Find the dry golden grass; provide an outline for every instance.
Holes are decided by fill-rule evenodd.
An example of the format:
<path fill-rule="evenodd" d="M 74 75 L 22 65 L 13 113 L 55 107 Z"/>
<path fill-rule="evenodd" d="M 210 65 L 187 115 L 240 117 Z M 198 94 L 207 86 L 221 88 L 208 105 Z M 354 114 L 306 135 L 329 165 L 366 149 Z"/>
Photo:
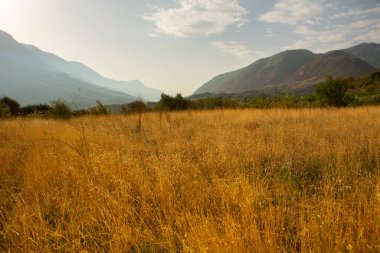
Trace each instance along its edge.
<path fill-rule="evenodd" d="M 64 121 L 32 119 L 0 120 L 0 251 L 28 252 L 61 251 L 86 252 L 280 252 L 380 252 L 380 107 L 351 109 L 253 110 L 235 110 L 173 113 L 167 114 L 150 113 L 143 115 L 141 133 L 136 130 L 137 116 L 88 117 Z"/>

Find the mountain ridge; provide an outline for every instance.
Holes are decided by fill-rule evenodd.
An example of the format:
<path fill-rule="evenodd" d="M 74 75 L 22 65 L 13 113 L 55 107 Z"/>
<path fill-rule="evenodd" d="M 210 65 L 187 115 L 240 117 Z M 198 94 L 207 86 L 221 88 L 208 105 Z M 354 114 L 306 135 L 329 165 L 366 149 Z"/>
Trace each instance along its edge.
<path fill-rule="evenodd" d="M 60 71 L 77 77 L 84 81 L 93 83 L 106 88 L 125 93 L 131 95 L 135 97 L 140 97 L 145 100 L 152 101 L 157 101 L 159 98 L 162 92 L 156 89 L 145 86 L 140 80 L 121 81 L 115 80 L 105 77 L 97 72 L 91 68 L 87 66 L 82 63 L 75 61 L 67 61 L 61 58 L 56 55 L 42 50 L 34 46 L 28 45 L 24 45 L 28 48 L 32 50 L 35 54 L 49 62 L 55 69 Z"/>
<path fill-rule="evenodd" d="M 375 64 L 380 63 L 380 44 L 370 43 L 363 43 L 354 47 L 346 49 L 330 51 L 322 54 L 316 54 L 306 49 L 286 50 L 269 57 L 260 59 L 243 68 L 216 76 L 198 88 L 192 95 L 206 94 L 209 93 L 217 94 L 232 93 L 241 93 L 249 91 L 254 91 L 267 94 L 289 93 L 309 93 L 314 89 L 315 85 L 323 80 L 328 76 L 357 77 L 375 71 L 377 67 L 367 62 L 369 61 Z M 375 50 L 375 54 L 370 53 Z M 369 45 L 372 48 L 368 49 Z"/>
<path fill-rule="evenodd" d="M 97 99 L 105 104 L 124 103 L 132 102 L 140 97 L 145 100 L 153 101 L 158 98 L 161 92 L 155 89 L 147 87 L 139 81 L 117 81 L 104 77 L 92 69 L 81 63 L 67 61 L 52 53 L 46 52 L 34 46 L 22 44 L 18 42 L 9 34 L 0 30 L 0 96 L 8 96 L 14 98 L 23 105 L 41 103 L 48 103 L 54 100 L 64 100 L 82 108 L 90 107 L 96 104 Z M 130 90 L 132 94 L 127 94 Z M 114 87 L 119 85 L 121 88 Z"/>
<path fill-rule="evenodd" d="M 376 43 L 362 43 L 347 49 L 342 50 L 353 55 L 367 62 L 371 65 L 378 69 L 380 69 L 380 45 Z"/>

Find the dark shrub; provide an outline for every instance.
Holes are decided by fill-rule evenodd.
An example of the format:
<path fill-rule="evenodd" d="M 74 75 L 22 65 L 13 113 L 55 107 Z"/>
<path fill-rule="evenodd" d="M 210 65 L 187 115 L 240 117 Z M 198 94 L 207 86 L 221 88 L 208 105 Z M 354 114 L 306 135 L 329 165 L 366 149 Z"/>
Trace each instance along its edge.
<path fill-rule="evenodd" d="M 178 94 L 174 97 L 164 94 L 162 94 L 159 103 L 158 101 L 158 106 L 160 109 L 173 110 L 186 110 L 189 106 L 189 102 L 188 100 L 183 98 L 181 94 Z"/>
<path fill-rule="evenodd" d="M 146 111 L 148 109 L 144 102 L 140 100 L 134 102 L 127 104 L 129 105 L 123 106 L 122 111 L 124 114 L 133 113 L 140 113 Z"/>
<path fill-rule="evenodd" d="M 96 104 L 96 106 L 90 109 L 90 114 L 99 115 L 108 115 L 109 113 L 105 106 L 99 101 L 97 99 Z"/>
<path fill-rule="evenodd" d="M 48 114 L 55 118 L 66 119 L 71 117 L 72 113 L 71 109 L 70 108 L 65 102 L 60 100 L 56 100 L 51 103 L 51 107 Z"/>
<path fill-rule="evenodd" d="M 3 107 L 8 107 L 9 109 L 10 114 L 13 116 L 19 113 L 20 111 L 20 106 L 18 102 L 8 97 L 3 97 L 0 101 L 0 106 Z"/>
<path fill-rule="evenodd" d="M 23 107 L 20 109 L 20 113 L 23 115 L 38 114 L 47 114 L 51 108 L 49 105 L 45 104 L 39 104 L 37 105 L 30 105 Z"/>
<path fill-rule="evenodd" d="M 316 91 L 319 96 L 319 97 L 321 104 L 326 104 L 329 106 L 333 106 L 337 107 L 346 106 L 348 103 L 346 96 L 347 91 L 350 87 L 349 83 L 347 79 L 337 78 L 328 77 L 324 82 L 316 86 Z"/>

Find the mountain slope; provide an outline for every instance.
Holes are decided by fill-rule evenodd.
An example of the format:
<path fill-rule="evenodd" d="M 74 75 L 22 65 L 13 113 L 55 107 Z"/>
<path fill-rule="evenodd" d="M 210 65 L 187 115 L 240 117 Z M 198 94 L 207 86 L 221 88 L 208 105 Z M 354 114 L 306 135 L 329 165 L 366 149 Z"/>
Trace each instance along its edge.
<path fill-rule="evenodd" d="M 36 56 L 33 52 L 16 41 L 13 37 L 6 33 L 0 31 L 0 96 L 8 96 L 14 98 L 23 105 L 34 103 L 48 103 L 53 100 L 60 99 L 73 103 L 80 107 L 86 107 L 94 105 L 97 99 L 104 103 L 125 103 L 135 100 L 135 97 L 129 95 L 124 93 L 111 90 L 79 79 L 62 72 L 57 71 L 54 67 L 40 57 Z"/>
<path fill-rule="evenodd" d="M 241 93 L 249 91 L 254 91 L 268 94 L 289 93 L 306 93 L 312 91 L 317 83 L 323 80 L 328 76 L 356 77 L 373 72 L 375 68 L 365 61 L 343 50 L 332 51 L 324 54 L 315 54 L 306 50 L 288 50 L 267 58 L 261 59 L 244 68 L 217 76 L 203 85 L 192 94 L 194 95 L 208 93 L 218 94 L 223 93 Z M 366 52 L 366 59 L 369 60 L 371 55 L 370 51 L 362 50 Z"/>
<path fill-rule="evenodd" d="M 380 44 L 372 43 L 363 43 L 358 45 L 351 48 L 346 49 L 342 50 L 365 61 L 374 67 L 378 69 L 380 68 Z"/>
<path fill-rule="evenodd" d="M 199 94 L 207 92 L 216 93 L 237 93 L 252 90 L 259 90 L 268 85 L 278 84 L 282 82 L 282 80 L 292 73 L 308 61 L 314 54 L 307 50 L 288 50 L 267 58 L 261 59 L 242 69 L 220 75 L 214 78 L 194 92 L 194 94 Z"/>
<path fill-rule="evenodd" d="M 283 83 L 279 88 L 282 91 L 303 91 L 301 90 L 312 91 L 313 85 L 324 80 L 327 76 L 342 77 L 356 77 L 373 72 L 375 69 L 366 62 L 345 52 L 340 50 L 336 50 L 323 54 L 316 55 L 296 71 L 285 79 Z"/>
<path fill-rule="evenodd" d="M 106 88 L 125 93 L 131 95 L 135 97 L 140 97 L 145 100 L 152 101 L 158 101 L 162 92 L 156 89 L 150 88 L 146 86 L 138 80 L 126 81 L 118 81 L 106 78 L 101 75 L 92 69 L 78 62 L 69 62 L 55 55 L 41 50 L 33 46 L 29 45 L 24 45 L 24 46 L 46 62 L 56 70 L 67 74 L 75 77 L 86 82 L 89 82 Z"/>

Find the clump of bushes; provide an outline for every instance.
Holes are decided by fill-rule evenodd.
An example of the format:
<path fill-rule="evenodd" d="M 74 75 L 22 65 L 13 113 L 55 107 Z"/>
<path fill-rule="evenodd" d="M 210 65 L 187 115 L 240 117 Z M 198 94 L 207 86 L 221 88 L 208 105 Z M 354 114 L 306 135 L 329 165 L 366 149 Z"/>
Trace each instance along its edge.
<path fill-rule="evenodd" d="M 46 116 L 49 112 L 51 108 L 52 107 L 46 104 L 39 104 L 37 105 L 30 105 L 23 107 L 21 107 L 20 112 L 20 114 L 24 116 L 29 115 L 33 115 L 37 116 L 38 115 L 42 116 Z"/>
<path fill-rule="evenodd" d="M 178 93 L 175 97 L 169 96 L 171 95 L 162 94 L 160 99 L 156 107 L 157 109 L 172 110 L 184 110 L 188 109 L 190 104 L 188 100 L 182 97 L 182 95 Z"/>
<path fill-rule="evenodd" d="M 49 111 L 49 115 L 54 118 L 63 119 L 67 119 L 71 117 L 72 115 L 72 111 L 71 109 L 64 101 L 60 100 L 56 100 L 51 103 L 51 107 Z"/>
<path fill-rule="evenodd" d="M 20 106 L 18 102 L 8 97 L 3 97 L 0 101 L 0 117 L 6 117 L 13 116 L 17 115 L 20 111 Z"/>
<path fill-rule="evenodd" d="M 109 113 L 106 107 L 98 100 L 96 102 L 96 106 L 90 109 L 89 112 L 90 114 L 95 115 L 108 115 Z"/>
<path fill-rule="evenodd" d="M 138 113 L 140 113 L 139 114 L 148 110 L 148 108 L 145 103 L 141 100 L 137 100 L 137 101 L 130 103 L 122 107 L 121 111 L 123 114 Z"/>
<path fill-rule="evenodd" d="M 60 100 L 55 100 L 49 104 L 38 104 L 28 105 L 21 108 L 18 102 L 8 97 L 3 97 L 0 101 L 0 118 L 5 118 L 13 116 L 23 116 L 44 117 L 48 117 L 60 119 L 69 119 L 67 118 L 82 116 L 91 114 L 92 115 L 106 115 L 110 113 L 105 106 L 99 101 L 96 102 L 96 106 L 89 109 L 84 109 L 72 110 L 68 104 L 64 101 Z"/>
<path fill-rule="evenodd" d="M 11 111 L 10 113 L 9 107 L 4 106 L 0 105 L 0 118 L 7 118 L 11 116 Z"/>
<path fill-rule="evenodd" d="M 348 105 L 352 99 L 348 96 L 347 95 L 347 91 L 349 90 L 350 86 L 348 79 L 336 78 L 328 77 L 324 82 L 316 86 L 316 93 L 318 94 L 318 98 L 319 98 L 322 105 L 326 103 L 329 107 L 330 106 L 340 107 Z"/>

